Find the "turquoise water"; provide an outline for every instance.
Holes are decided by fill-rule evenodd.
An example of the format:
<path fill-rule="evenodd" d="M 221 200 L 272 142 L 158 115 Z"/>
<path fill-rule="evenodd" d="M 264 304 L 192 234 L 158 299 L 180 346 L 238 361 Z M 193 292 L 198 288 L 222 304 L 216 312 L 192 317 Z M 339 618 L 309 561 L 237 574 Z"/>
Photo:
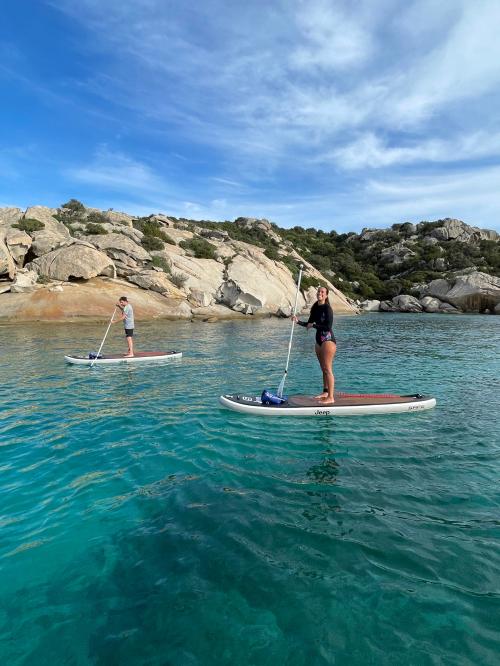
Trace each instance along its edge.
<path fill-rule="evenodd" d="M 182 361 L 160 366 L 89 368 L 64 365 L 63 354 L 95 350 L 105 325 L 0 325 L 1 374 L 0 391 L 0 664 L 66 665 L 289 664 L 498 664 L 500 613 L 500 316 L 370 315 L 336 320 L 338 390 L 424 392 L 437 396 L 438 408 L 424 413 L 332 419 L 261 419 L 219 409 L 217 398 L 221 392 L 276 389 L 284 369 L 290 322 L 274 320 L 215 323 L 139 323 L 138 348 L 177 348 L 186 354 Z M 320 390 L 320 377 L 313 354 L 313 333 L 296 331 L 287 388 L 291 392 Z M 106 351 L 124 349 L 121 333 L 115 330 Z"/>

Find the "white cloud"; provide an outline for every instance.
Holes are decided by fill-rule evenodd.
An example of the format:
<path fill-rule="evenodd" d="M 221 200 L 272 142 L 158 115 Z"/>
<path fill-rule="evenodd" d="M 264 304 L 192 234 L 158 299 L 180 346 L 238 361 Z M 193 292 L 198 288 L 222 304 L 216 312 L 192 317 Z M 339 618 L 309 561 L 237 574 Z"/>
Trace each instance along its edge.
<path fill-rule="evenodd" d="M 494 134 L 480 131 L 466 136 L 460 135 L 449 140 L 431 139 L 399 145 L 390 146 L 375 134 L 370 132 L 362 135 L 352 142 L 318 158 L 322 162 L 332 160 L 345 169 L 361 169 L 420 163 L 442 163 L 455 162 L 492 156 L 500 158 L 500 133 Z"/>
<path fill-rule="evenodd" d="M 114 190 L 121 190 L 128 191 L 132 189 L 137 192 L 155 193 L 167 190 L 166 184 L 154 172 L 151 168 L 122 153 L 109 151 L 106 146 L 101 146 L 97 151 L 94 158 L 90 164 L 84 166 L 68 169 L 65 174 L 71 179 L 75 181 L 96 186 L 100 188 L 110 188 Z"/>
<path fill-rule="evenodd" d="M 373 47 L 371 34 L 351 16 L 327 0 L 303 3 L 299 8 L 295 17 L 296 23 L 303 43 L 292 51 L 290 59 L 291 65 L 301 69 L 313 70 L 319 68 L 328 72 L 337 68 L 344 68 L 363 63 L 369 56 Z"/>

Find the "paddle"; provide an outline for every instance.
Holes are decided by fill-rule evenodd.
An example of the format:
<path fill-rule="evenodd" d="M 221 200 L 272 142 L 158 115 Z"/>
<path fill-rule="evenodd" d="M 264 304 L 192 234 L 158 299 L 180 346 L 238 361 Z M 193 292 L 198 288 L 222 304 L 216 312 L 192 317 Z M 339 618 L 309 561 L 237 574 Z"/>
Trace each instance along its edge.
<path fill-rule="evenodd" d="M 98 351 L 90 366 L 92 368 L 96 360 L 99 356 L 110 328 L 112 324 L 116 311 L 116 305 L 115 307 L 112 316 L 110 320 L 105 334 Z"/>
<path fill-rule="evenodd" d="M 294 329 L 295 322 L 292 318 L 292 324 L 289 341 L 287 358 L 285 370 L 283 377 L 279 385 L 277 393 L 278 397 L 282 398 L 285 383 L 288 371 L 290 355 Z M 299 267 L 299 272 L 297 284 L 297 288 L 295 298 L 295 300 L 292 317 L 296 315 L 297 304 L 300 287 L 301 280 L 303 268 L 301 263 Z"/>

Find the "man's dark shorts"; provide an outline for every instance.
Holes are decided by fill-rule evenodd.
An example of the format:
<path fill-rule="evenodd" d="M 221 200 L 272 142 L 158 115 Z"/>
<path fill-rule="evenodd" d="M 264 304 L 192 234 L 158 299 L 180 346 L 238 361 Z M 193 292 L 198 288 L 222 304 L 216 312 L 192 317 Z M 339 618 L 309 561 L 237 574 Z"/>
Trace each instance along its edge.
<path fill-rule="evenodd" d="M 125 329 L 125 336 L 128 337 L 133 337 L 134 329 Z"/>

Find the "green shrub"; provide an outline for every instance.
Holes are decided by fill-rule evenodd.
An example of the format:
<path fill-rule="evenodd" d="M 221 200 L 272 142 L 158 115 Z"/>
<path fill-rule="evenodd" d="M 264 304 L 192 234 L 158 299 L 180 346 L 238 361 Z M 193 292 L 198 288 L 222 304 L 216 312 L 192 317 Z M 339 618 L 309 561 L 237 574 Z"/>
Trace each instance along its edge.
<path fill-rule="evenodd" d="M 156 237 L 152 236 L 145 235 L 141 240 L 141 244 L 148 252 L 152 251 L 163 250 L 164 244 L 162 240 Z"/>
<path fill-rule="evenodd" d="M 108 233 L 106 229 L 100 224 L 91 222 L 92 223 L 87 223 L 84 233 L 87 235 L 104 235 Z"/>
<path fill-rule="evenodd" d="M 92 211 L 87 215 L 86 222 L 90 224 L 104 224 L 109 223 L 109 219 L 102 213 L 98 211 Z"/>
<path fill-rule="evenodd" d="M 164 242 L 169 244 L 176 245 L 175 241 L 163 231 L 159 222 L 156 220 L 146 217 L 148 218 L 139 218 L 133 221 L 133 226 L 142 232 L 146 237 L 158 238 Z"/>
<path fill-rule="evenodd" d="M 179 288 L 183 287 L 188 278 L 186 275 L 179 273 L 173 273 L 169 278 L 172 283 Z"/>
<path fill-rule="evenodd" d="M 85 207 L 82 203 L 77 200 L 73 198 L 68 201 L 68 202 L 61 204 L 60 208 L 66 209 L 74 213 L 82 213 L 85 211 Z"/>
<path fill-rule="evenodd" d="M 264 252 L 265 256 L 272 260 L 279 260 L 280 256 L 277 250 L 274 246 L 270 246 L 266 248 Z"/>
<path fill-rule="evenodd" d="M 155 267 L 161 268 L 165 273 L 170 274 L 171 267 L 169 263 L 164 257 L 158 256 L 153 256 L 152 261 L 152 265 Z"/>
<path fill-rule="evenodd" d="M 45 228 L 45 224 L 38 220 L 30 218 L 22 218 L 17 224 L 11 225 L 14 227 L 28 233 L 32 233 L 41 230 Z"/>
<path fill-rule="evenodd" d="M 326 286 L 325 282 L 314 277 L 307 275 L 303 275 L 301 281 L 301 290 L 306 291 L 311 287 L 317 288 L 320 286 Z"/>
<path fill-rule="evenodd" d="M 202 238 L 192 238 L 192 239 L 180 242 L 180 246 L 187 250 L 192 252 L 196 258 L 216 259 L 215 251 L 215 247 L 209 242 Z"/>

